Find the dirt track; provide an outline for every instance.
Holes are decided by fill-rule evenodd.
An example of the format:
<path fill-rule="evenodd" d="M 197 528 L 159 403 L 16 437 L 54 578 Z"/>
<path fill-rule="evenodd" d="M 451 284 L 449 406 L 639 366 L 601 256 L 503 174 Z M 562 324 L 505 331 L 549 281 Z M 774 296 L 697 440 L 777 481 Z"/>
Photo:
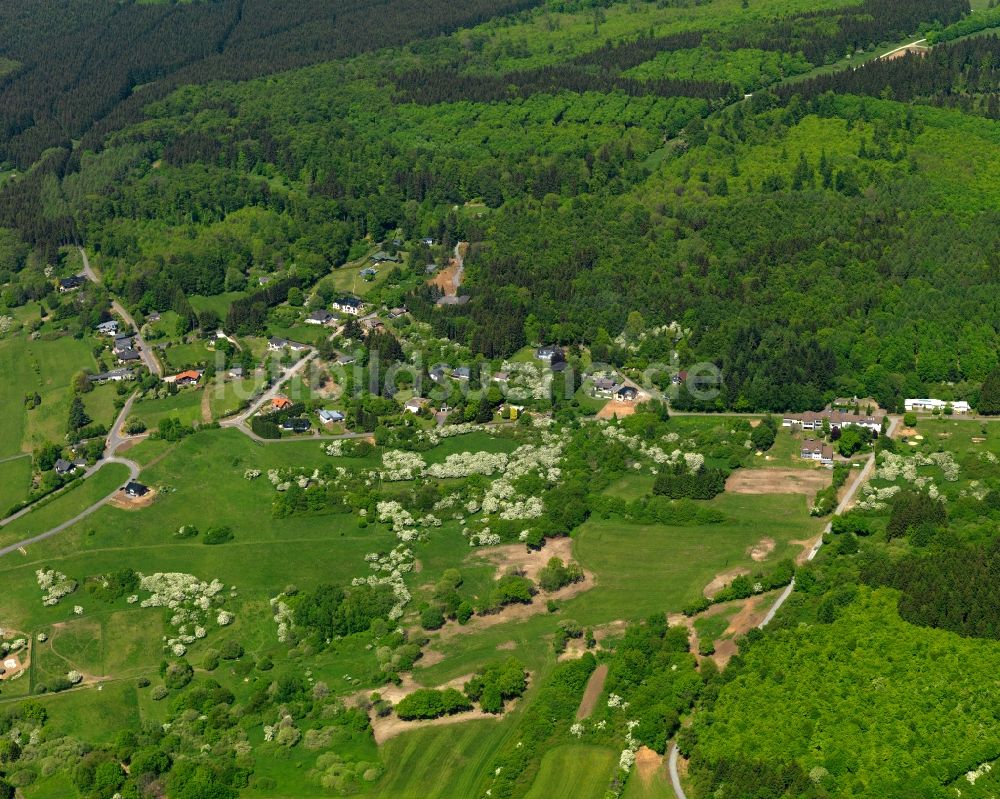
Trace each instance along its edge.
<path fill-rule="evenodd" d="M 608 664 L 602 662 L 595 670 L 590 677 L 576 714 L 576 719 L 580 720 L 588 718 L 594 711 L 602 693 L 609 669 Z"/>

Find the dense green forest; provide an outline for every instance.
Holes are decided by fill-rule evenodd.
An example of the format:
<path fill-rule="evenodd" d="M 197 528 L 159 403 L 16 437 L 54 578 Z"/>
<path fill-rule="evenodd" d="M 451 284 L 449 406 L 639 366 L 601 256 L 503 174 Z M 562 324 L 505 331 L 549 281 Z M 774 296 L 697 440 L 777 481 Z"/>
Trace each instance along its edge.
<path fill-rule="evenodd" d="M 306 2 L 284 10 L 279 31 L 261 10 L 234 3 L 123 6 L 112 19 L 183 44 L 129 48 L 158 64 L 88 63 L 78 79 L 107 96 L 80 100 L 81 112 L 59 107 L 74 91 L 52 99 L 60 129 L 16 110 L 61 76 L 23 67 L 45 50 L 7 53 L 23 65 L 5 78 L 8 159 L 23 166 L 49 145 L 60 145 L 0 190 L 0 220 L 52 259 L 57 243 L 82 240 L 106 261 L 113 287 L 136 308 L 188 312 L 185 297 L 242 289 L 251 273 L 283 272 L 308 285 L 391 233 L 473 243 L 467 266 L 468 305 L 435 309 L 433 292 L 414 278 L 396 284 L 419 317 L 488 358 L 507 355 L 534 339 L 590 344 L 619 334 L 634 310 L 652 325 L 677 322 L 691 331 L 678 352 L 682 361 L 714 361 L 726 375 L 722 394 L 707 407 L 682 394 L 680 406 L 745 409 L 815 408 L 834 394 L 868 394 L 894 409 L 903 396 L 939 392 L 975 399 L 976 386 L 996 364 L 996 228 L 992 185 L 987 179 L 959 190 L 937 153 L 943 145 L 963 153 L 970 134 L 984 154 L 996 151 L 994 132 L 958 111 L 996 115 L 993 70 L 1000 44 L 993 36 L 940 44 L 927 58 L 905 57 L 792 83 L 772 71 L 794 73 L 924 27 L 948 26 L 968 10 L 963 3 L 908 4 L 871 0 L 864 5 L 811 9 L 706 5 L 687 17 L 648 3 L 614 4 L 588 12 L 556 4 L 529 11 L 489 4 L 463 7 L 463 18 L 421 7 L 418 23 L 383 24 L 365 34 L 324 37 L 314 20 L 306 46 L 292 34 L 316 11 Z M 403 35 L 421 41 L 258 80 L 197 85 L 203 76 L 237 78 L 394 44 Z M 746 100 L 704 53 L 718 52 L 740 66 L 741 83 L 778 84 Z M 94 9 L 72 20 L 126 39 Z M 453 35 L 427 36 L 499 12 L 518 12 Z M 777 66 L 760 54 L 794 52 L 799 61 Z M 954 117 L 920 107 L 922 103 L 956 108 Z M 340 15 L 328 24 L 348 29 L 355 17 Z M 6 23 L 40 17 L 23 8 Z M 409 21 L 417 12 L 402 3 L 395 11 Z M 878 100 L 853 100 L 843 92 L 875 95 Z"/>

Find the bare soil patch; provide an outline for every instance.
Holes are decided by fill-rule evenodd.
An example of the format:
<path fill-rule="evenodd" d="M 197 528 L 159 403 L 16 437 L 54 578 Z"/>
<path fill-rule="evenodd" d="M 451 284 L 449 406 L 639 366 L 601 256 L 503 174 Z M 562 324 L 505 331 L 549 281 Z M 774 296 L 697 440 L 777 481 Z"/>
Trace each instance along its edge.
<path fill-rule="evenodd" d="M 774 551 L 776 544 L 773 538 L 765 537 L 759 542 L 748 549 L 747 553 L 753 560 L 758 562 L 763 561 Z"/>
<path fill-rule="evenodd" d="M 602 419 L 624 418 L 635 413 L 637 403 L 624 403 L 611 399 L 597 412 L 596 417 Z"/>
<path fill-rule="evenodd" d="M 813 495 L 819 490 L 828 486 L 831 480 L 831 473 L 824 469 L 736 469 L 727 480 L 725 491 L 740 494 L 768 494 L 787 493 Z"/>
<path fill-rule="evenodd" d="M 388 740 L 408 731 L 429 727 L 443 726 L 461 723 L 466 721 L 488 719 L 499 721 L 507 714 L 490 714 L 478 709 L 432 719 L 405 721 L 393 715 L 381 718 L 377 717 L 371 720 L 374 737 L 377 744 L 381 744 Z"/>
<path fill-rule="evenodd" d="M 524 544 L 515 544 L 483 548 L 471 554 L 471 558 L 481 558 L 497 565 L 496 577 L 500 578 L 512 570 L 522 573 L 531 580 L 537 580 L 538 575 L 552 557 L 558 557 L 568 563 L 572 558 L 572 539 L 568 537 L 547 539 L 545 546 L 538 550 L 529 550 Z"/>
<path fill-rule="evenodd" d="M 635 767 L 639 778 L 645 785 L 649 785 L 656 774 L 663 766 L 663 757 L 648 747 L 642 746 L 636 751 Z"/>
<path fill-rule="evenodd" d="M 705 597 L 711 599 L 730 583 L 738 576 L 749 574 L 749 570 L 743 567 L 736 567 L 719 573 L 704 587 L 703 592 Z"/>
<path fill-rule="evenodd" d="M 587 650 L 586 643 L 582 638 L 577 639 L 570 639 L 566 644 L 565 648 L 557 657 L 557 661 L 564 661 L 580 659 Z"/>
<path fill-rule="evenodd" d="M 901 437 L 911 437 L 916 435 L 918 431 L 914 428 L 908 427 L 903 427 L 896 433 Z"/>
<path fill-rule="evenodd" d="M 459 280 L 460 268 L 458 263 L 452 259 L 447 267 L 440 270 L 427 280 L 428 284 L 437 286 L 443 292 L 445 296 L 457 296 L 460 281 Z"/>
<path fill-rule="evenodd" d="M 497 651 L 512 651 L 517 649 L 517 642 L 513 640 L 509 640 L 501 643 L 496 646 Z"/>
<path fill-rule="evenodd" d="M 602 663 L 595 670 L 590 677 L 576 714 L 576 719 L 580 720 L 588 718 L 593 712 L 602 693 L 609 669 L 607 663 Z"/>
<path fill-rule="evenodd" d="M 202 390 L 202 395 L 200 405 L 201 418 L 204 425 L 213 422 L 210 399 L 210 393 L 206 390 Z"/>
<path fill-rule="evenodd" d="M 145 496 L 136 498 L 129 497 L 122 491 L 117 492 L 109 501 L 109 504 L 117 508 L 125 510 L 139 510 L 148 507 L 154 502 L 157 493 L 155 489 L 151 488 Z"/>

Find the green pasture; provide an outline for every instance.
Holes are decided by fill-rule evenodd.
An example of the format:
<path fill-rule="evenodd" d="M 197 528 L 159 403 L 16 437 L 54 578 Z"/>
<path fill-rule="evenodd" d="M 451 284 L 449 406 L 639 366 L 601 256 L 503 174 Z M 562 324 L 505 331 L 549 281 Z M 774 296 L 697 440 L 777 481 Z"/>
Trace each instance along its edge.
<path fill-rule="evenodd" d="M 603 799 L 612 778 L 617 772 L 617 752 L 605 747 L 576 744 L 568 744 L 548 750 L 542 758 L 540 769 L 525 799 Z"/>

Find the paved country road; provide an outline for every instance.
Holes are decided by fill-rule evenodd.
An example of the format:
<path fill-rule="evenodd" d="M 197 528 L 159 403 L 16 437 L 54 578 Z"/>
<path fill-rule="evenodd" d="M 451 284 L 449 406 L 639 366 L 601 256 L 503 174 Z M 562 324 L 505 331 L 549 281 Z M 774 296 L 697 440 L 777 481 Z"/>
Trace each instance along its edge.
<path fill-rule="evenodd" d="M 140 466 L 132 460 L 116 456 L 115 452 L 128 438 L 121 435 L 120 431 L 131 410 L 135 397 L 134 393 L 125 403 L 114 422 L 106 440 L 105 449 L 105 457 L 87 469 L 81 479 L 85 480 L 97 473 L 105 464 L 112 463 L 126 466 L 129 471 L 129 480 L 136 480 L 140 473 Z M 0 558 L 19 549 L 55 536 L 98 510 L 106 504 L 120 491 L 119 487 L 109 494 L 91 505 L 73 517 L 45 531 L 25 539 L 0 548 Z M 33 504 L 0 521 L 0 528 L 5 527 L 12 522 L 29 514 L 37 506 Z"/>
<path fill-rule="evenodd" d="M 872 452 L 863 468 L 837 505 L 834 514 L 842 514 L 853 501 L 861 487 L 868 481 L 875 466 L 875 454 Z M 678 768 L 679 752 L 675 741 L 671 741 L 668 762 L 668 768 L 673 789 L 677 799 L 688 799 L 681 783 Z M 794 576 L 792 580 L 780 594 L 758 627 L 762 629 L 772 621 L 779 610 L 794 590 Z M 891 416 L 886 435 L 892 437 L 900 421 L 900 416 Z M 824 542 L 822 535 L 810 551 L 807 560 L 813 560 Z M 830 532 L 832 523 L 828 522 L 823 531 L 824 536 Z"/>

